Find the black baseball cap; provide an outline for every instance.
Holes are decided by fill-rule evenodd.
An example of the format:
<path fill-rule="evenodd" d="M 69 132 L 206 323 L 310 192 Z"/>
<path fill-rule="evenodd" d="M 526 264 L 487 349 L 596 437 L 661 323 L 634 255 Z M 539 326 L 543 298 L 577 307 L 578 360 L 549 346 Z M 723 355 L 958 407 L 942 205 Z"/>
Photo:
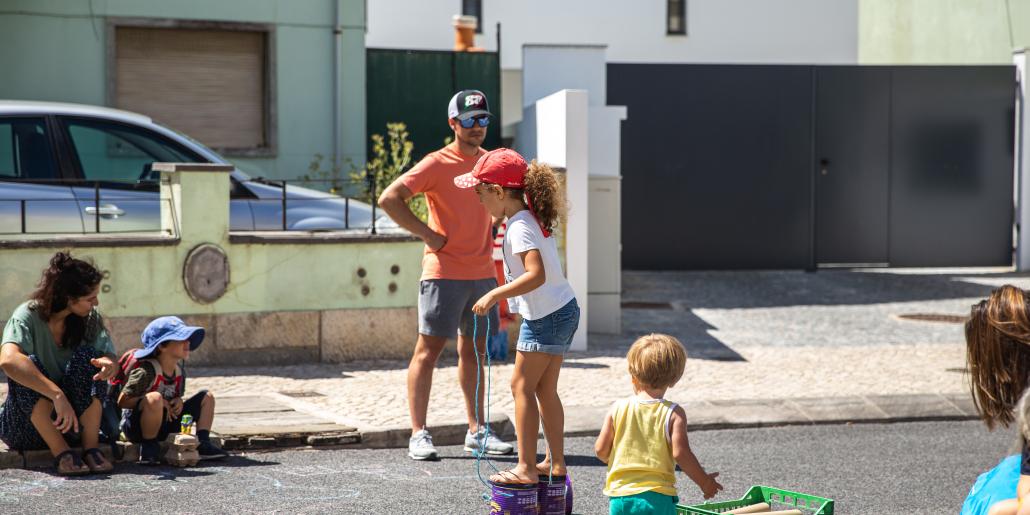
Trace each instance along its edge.
<path fill-rule="evenodd" d="M 463 120 L 482 115 L 493 116 L 489 109 L 486 96 L 484 93 L 478 90 L 462 90 L 454 95 L 449 102 L 448 111 L 448 118 Z"/>

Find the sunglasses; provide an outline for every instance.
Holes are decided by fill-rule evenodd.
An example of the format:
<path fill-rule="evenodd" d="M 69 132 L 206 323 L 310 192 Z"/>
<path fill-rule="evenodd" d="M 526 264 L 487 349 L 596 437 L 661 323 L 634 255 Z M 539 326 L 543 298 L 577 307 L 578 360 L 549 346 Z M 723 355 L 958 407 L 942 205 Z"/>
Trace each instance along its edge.
<path fill-rule="evenodd" d="M 459 120 L 459 124 L 464 128 L 468 129 L 473 127 L 477 122 L 480 127 L 487 127 L 490 122 L 490 118 L 487 116 L 480 116 L 482 117 L 470 118 L 463 120 Z"/>

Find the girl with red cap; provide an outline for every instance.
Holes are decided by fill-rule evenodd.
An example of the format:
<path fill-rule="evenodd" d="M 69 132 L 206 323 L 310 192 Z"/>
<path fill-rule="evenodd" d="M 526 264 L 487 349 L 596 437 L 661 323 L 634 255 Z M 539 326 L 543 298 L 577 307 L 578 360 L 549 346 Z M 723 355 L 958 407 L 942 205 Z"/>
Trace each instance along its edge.
<path fill-rule="evenodd" d="M 459 188 L 474 188 L 480 200 L 493 217 L 508 219 L 503 245 L 504 267 L 507 281 L 478 300 L 472 311 L 478 315 L 486 314 L 495 303 L 506 298 L 512 311 L 522 316 L 512 383 L 519 461 L 515 467 L 491 476 L 490 481 L 500 484 L 534 484 L 541 480 L 563 481 L 566 470 L 563 449 L 564 412 L 557 390 L 560 367 L 579 324 L 580 310 L 574 293 L 564 275 L 553 231 L 565 216 L 566 206 L 556 173 L 548 166 L 535 162 L 528 164 L 516 151 L 501 148 L 487 153 L 479 159 L 472 171 L 453 179 Z M 547 458 L 536 464 L 538 427 L 542 424 L 548 448 Z"/>

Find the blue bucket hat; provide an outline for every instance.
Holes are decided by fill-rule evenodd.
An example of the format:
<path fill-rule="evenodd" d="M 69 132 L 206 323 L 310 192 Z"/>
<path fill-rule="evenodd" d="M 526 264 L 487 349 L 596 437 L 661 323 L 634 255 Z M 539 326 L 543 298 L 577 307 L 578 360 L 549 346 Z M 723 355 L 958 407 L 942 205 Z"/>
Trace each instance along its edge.
<path fill-rule="evenodd" d="M 149 323 L 142 333 L 140 338 L 144 347 L 133 354 L 136 359 L 148 358 L 161 343 L 169 341 L 189 341 L 191 351 L 199 347 L 205 336 L 205 329 L 201 327 L 187 326 L 180 318 L 173 316 L 164 316 L 156 319 Z"/>

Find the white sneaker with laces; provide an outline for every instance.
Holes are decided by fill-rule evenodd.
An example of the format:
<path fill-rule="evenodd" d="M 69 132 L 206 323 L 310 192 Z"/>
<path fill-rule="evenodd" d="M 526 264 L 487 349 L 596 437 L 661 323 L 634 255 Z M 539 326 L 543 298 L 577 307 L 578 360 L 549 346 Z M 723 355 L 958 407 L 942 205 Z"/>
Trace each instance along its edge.
<path fill-rule="evenodd" d="M 438 456 L 437 451 L 433 445 L 431 435 L 426 429 L 422 429 L 414 434 L 409 440 L 409 457 L 415 460 L 435 460 Z"/>
<path fill-rule="evenodd" d="M 497 455 L 508 455 L 514 453 L 514 447 L 510 444 L 504 442 L 491 431 L 488 426 L 481 426 L 479 430 L 475 433 L 467 432 L 464 445 L 464 450 L 470 452 L 479 452 L 481 442 L 486 454 Z"/>

